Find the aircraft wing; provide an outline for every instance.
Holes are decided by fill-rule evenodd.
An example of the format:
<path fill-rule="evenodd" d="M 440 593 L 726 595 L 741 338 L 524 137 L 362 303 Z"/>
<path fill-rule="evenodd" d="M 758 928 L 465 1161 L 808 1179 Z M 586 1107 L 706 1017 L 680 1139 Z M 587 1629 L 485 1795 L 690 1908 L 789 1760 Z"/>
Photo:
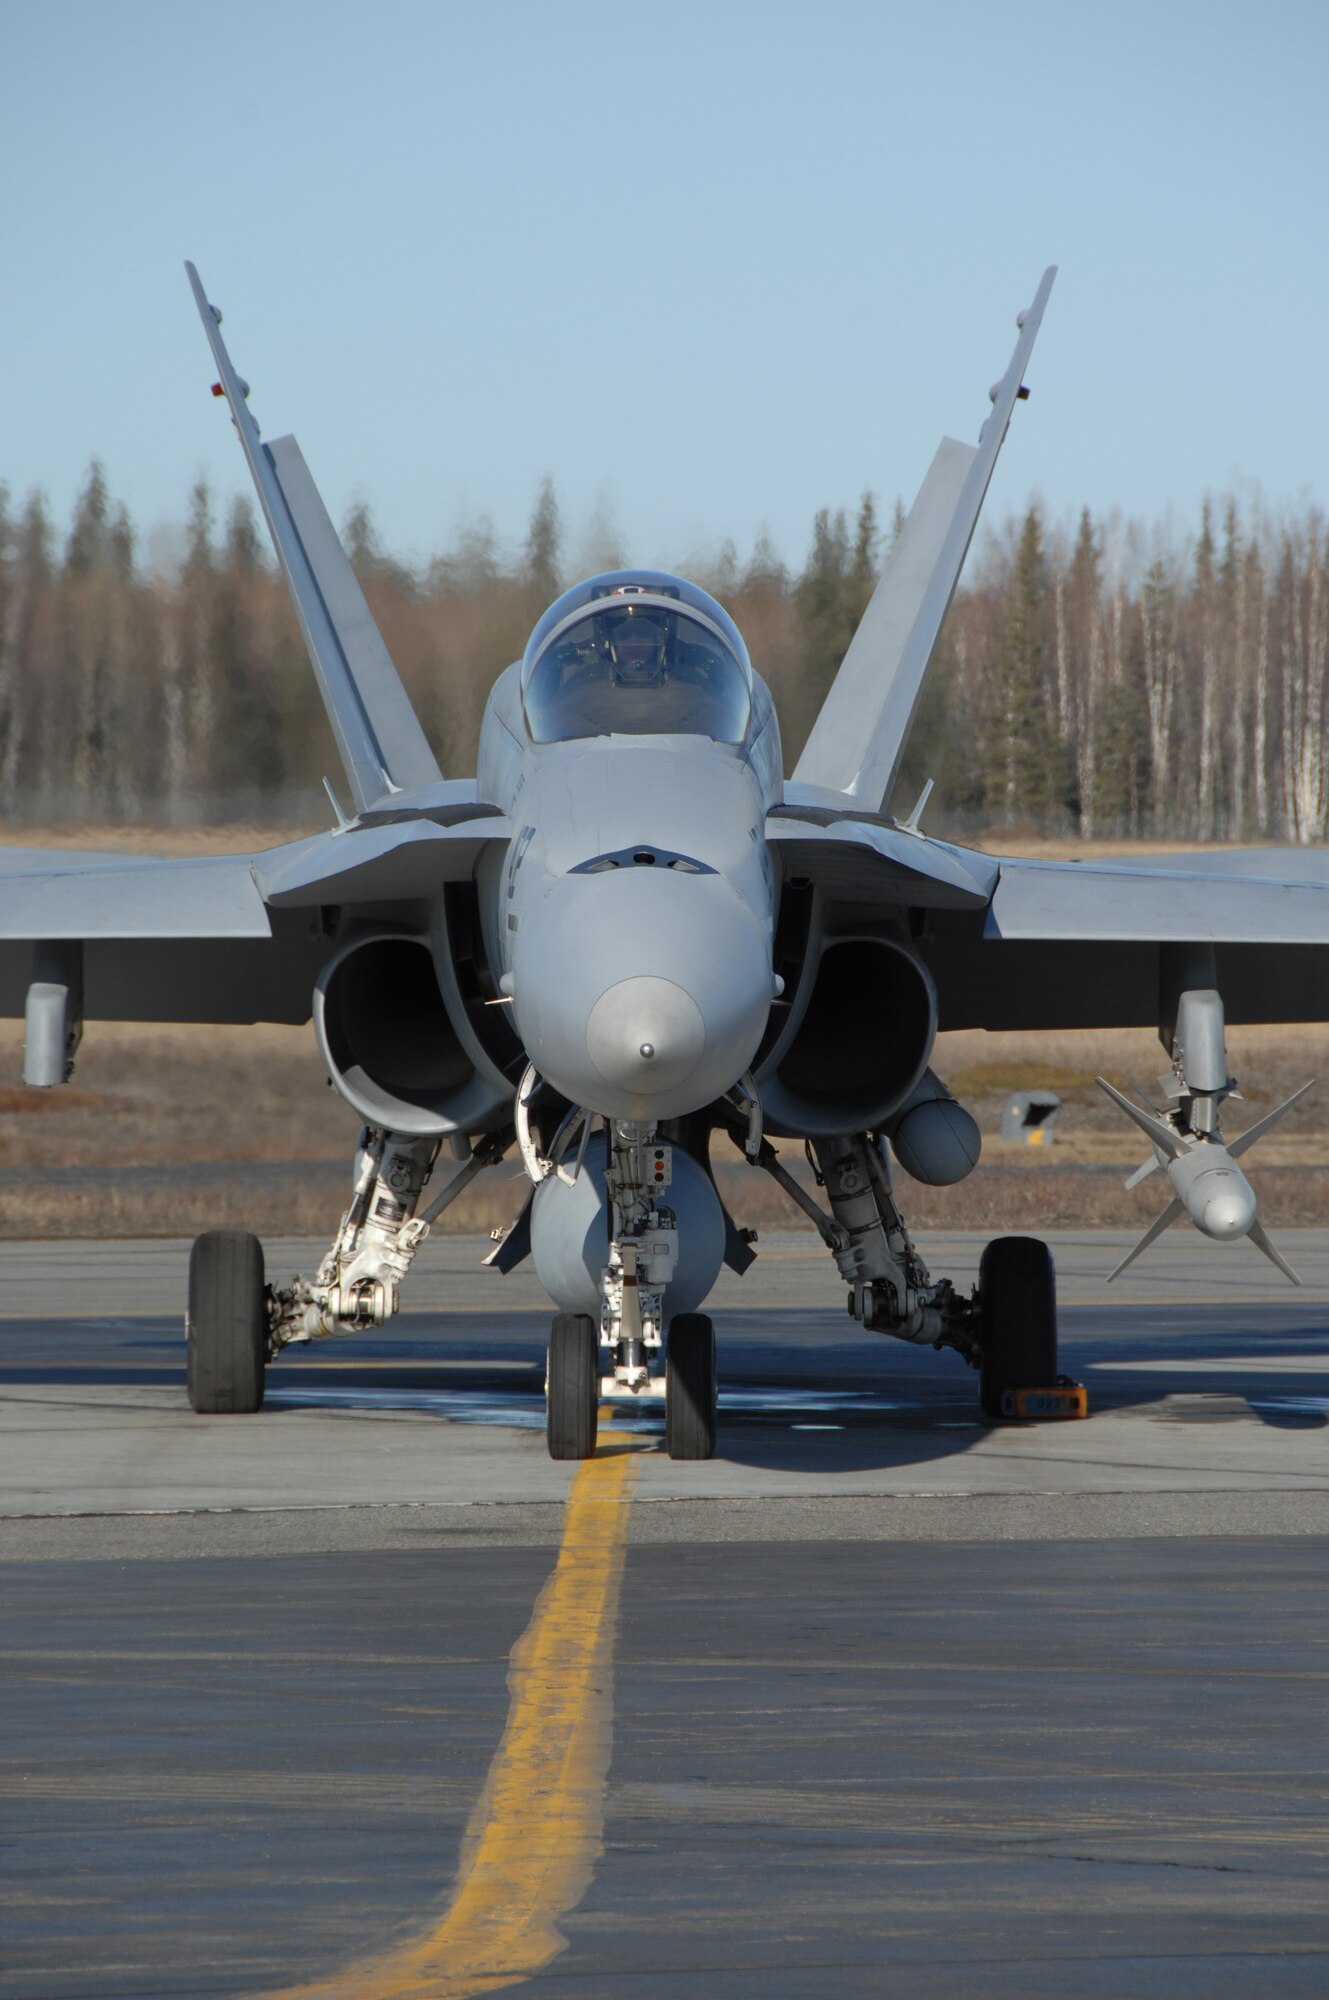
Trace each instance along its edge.
<path fill-rule="evenodd" d="M 1166 950 L 1186 943 L 1213 947 L 1214 974 L 1230 1023 L 1291 1023 L 1329 1020 L 1329 870 L 1311 871 L 1301 850 L 1259 850 L 1260 876 L 1242 865 L 1224 870 L 1225 855 L 1162 857 L 1157 864 L 1000 860 L 998 879 L 983 917 L 938 911 L 923 950 L 938 985 L 942 1026 L 1021 1029 L 1157 1027 Z"/>
<path fill-rule="evenodd" d="M 1097 864 L 1129 866 L 1133 871 L 1158 871 L 1207 876 L 1216 875 L 1260 879 L 1283 883 L 1305 882 L 1329 884 L 1329 849 L 1322 847 L 1264 847 L 1244 849 L 1214 847 L 1184 852 L 1142 853 L 1121 864 Z"/>
<path fill-rule="evenodd" d="M 974 446 L 943 439 L 800 756 L 793 776 L 798 783 L 836 789 L 870 810 L 884 806 L 894 785 L 940 630 L 958 581 L 1016 401 L 1028 394 L 1023 378 L 1057 269 L 1047 269 L 1031 306 L 1018 316 L 1019 337 L 1007 371 L 990 392 L 993 407 Z"/>
<path fill-rule="evenodd" d="M 229 407 L 273 540 L 358 811 L 368 809 L 397 793 L 436 784 L 442 776 L 294 437 L 263 443 L 247 405 L 248 385 L 237 376 L 220 333 L 220 314 L 208 301 L 194 265 L 185 265 Z"/>
<path fill-rule="evenodd" d="M 178 859 L 73 850 L 0 848 L 0 1015 L 23 1016 L 34 984 L 65 984 L 79 995 L 78 1012 L 85 1018 L 185 1022 L 306 1022 L 315 983 L 333 937 L 346 922 L 402 921 L 415 908 L 423 912 L 442 884 L 470 880 L 486 843 L 510 835 L 509 821 L 495 808 L 445 797 L 340 829 L 263 851 L 231 856 Z M 438 792 L 452 795 L 466 788 L 442 785 Z"/>
<path fill-rule="evenodd" d="M 1264 875 L 1223 869 L 1223 856 L 1214 856 L 1212 867 L 1186 868 L 1182 857 L 1155 865 L 1002 859 L 985 926 L 985 937 L 995 940 L 1202 942 L 1277 945 L 1329 945 L 1329 872 L 1316 882 L 1299 871 L 1283 876 L 1273 849 L 1263 855 Z"/>
<path fill-rule="evenodd" d="M 250 938 L 270 936 L 270 925 L 248 856 L 171 859 L 75 851 L 0 849 L 0 941 L 89 938 L 156 939 L 184 935 L 196 938 Z"/>
<path fill-rule="evenodd" d="M 767 833 L 786 880 L 800 877 L 850 920 L 879 920 L 909 909 L 924 921 L 919 948 L 936 978 L 943 1028 L 1034 1029 L 1157 1025 L 1162 954 L 1169 945 L 1211 944 L 1230 1022 L 1319 1022 L 1329 1018 L 1329 851 L 1268 848 L 1143 857 L 1138 861 L 1052 862 L 996 857 L 921 835 L 879 815 L 791 790 L 796 796 L 768 816 Z"/>

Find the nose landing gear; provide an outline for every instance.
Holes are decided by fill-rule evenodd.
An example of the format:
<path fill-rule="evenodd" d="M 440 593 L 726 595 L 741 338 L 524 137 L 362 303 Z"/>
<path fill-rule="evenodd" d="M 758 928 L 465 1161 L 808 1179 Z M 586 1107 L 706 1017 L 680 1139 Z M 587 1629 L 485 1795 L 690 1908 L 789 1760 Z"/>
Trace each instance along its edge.
<path fill-rule="evenodd" d="M 548 1350 L 546 1386 L 546 1426 L 549 1455 L 556 1460 L 585 1459 L 595 1454 L 599 1384 L 599 1333 L 590 1315 L 559 1313 L 553 1320 Z"/>
<path fill-rule="evenodd" d="M 559 1459 L 591 1457 L 596 1445 L 596 1403 L 601 1395 L 626 1404 L 664 1400 L 667 1451 L 674 1459 L 708 1459 L 714 1455 L 716 1426 L 715 1338 L 710 1318 L 689 1309 L 709 1290 L 723 1254 L 723 1218 L 711 1183 L 692 1160 L 658 1138 L 654 1122 L 604 1121 L 604 1169 L 587 1161 L 592 1114 L 575 1106 L 564 1119 L 546 1156 L 537 1149 L 528 1112 L 536 1080 L 529 1071 L 517 1096 L 517 1132 L 528 1173 L 536 1186 L 534 1235 L 539 1268 L 539 1234 L 547 1222 L 549 1198 L 563 1205 L 584 1175 L 597 1177 L 606 1253 L 595 1280 L 596 1313 L 563 1311 L 552 1322 L 546 1381 L 546 1430 L 550 1456 Z M 574 1305 L 583 1274 L 555 1264 L 547 1283 L 554 1296 Z M 589 1245 L 593 1240 L 583 1213 L 576 1226 Z M 561 1163 L 581 1130 L 571 1169 Z M 687 1253 L 681 1253 L 682 1221 L 689 1222 Z M 668 1313 L 666 1297 L 675 1299 L 680 1310 Z"/>
<path fill-rule="evenodd" d="M 669 1328 L 666 1361 L 666 1449 L 671 1460 L 706 1460 L 715 1456 L 717 1387 L 714 1325 L 707 1314 L 678 1314 Z"/>
<path fill-rule="evenodd" d="M 578 1460 L 594 1456 L 597 1434 L 597 1405 L 600 1389 L 598 1332 L 590 1316 L 564 1313 L 554 1317 L 548 1349 L 546 1383 L 546 1431 L 549 1454 L 554 1460 Z M 715 1336 L 712 1320 L 705 1314 L 678 1314 L 667 1335 L 665 1375 L 665 1444 L 672 1460 L 707 1460 L 715 1456 L 717 1385 Z"/>

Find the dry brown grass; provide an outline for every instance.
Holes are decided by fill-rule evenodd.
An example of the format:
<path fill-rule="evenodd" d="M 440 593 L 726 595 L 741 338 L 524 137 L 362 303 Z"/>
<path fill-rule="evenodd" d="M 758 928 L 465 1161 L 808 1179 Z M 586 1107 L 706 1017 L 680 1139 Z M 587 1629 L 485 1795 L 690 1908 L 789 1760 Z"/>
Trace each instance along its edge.
<path fill-rule="evenodd" d="M 326 1083 L 309 1029 L 150 1027 L 92 1024 L 81 1052 L 74 1087 L 49 1093 L 6 1084 L 0 1099 L 0 1236 L 181 1235 L 209 1226 L 252 1226 L 268 1233 L 331 1234 L 346 1197 L 358 1121 Z M 978 1118 L 984 1134 L 984 1162 L 961 1187 L 931 1191 L 900 1176 L 900 1202 L 913 1225 L 1005 1229 L 1059 1225 L 1143 1226 L 1161 1204 L 1157 1181 L 1128 1194 L 1120 1183 L 1144 1155 L 1144 1146 L 1091 1081 L 1097 1063 L 1115 1080 L 1135 1079 L 1150 1088 L 1163 1063 L 1156 1039 L 1144 1032 L 1034 1036 L 965 1031 L 940 1038 L 935 1065 Z M 1264 1216 L 1272 1225 L 1321 1221 L 1329 1204 L 1329 1152 L 1315 1095 L 1253 1156 Z M 1233 1030 L 1232 1058 L 1249 1096 L 1229 1111 L 1233 1134 L 1329 1062 L 1329 1031 Z M 761 1229 L 799 1222 L 783 1192 L 716 1141 L 716 1162 L 723 1192 L 738 1222 Z M 1003 1145 L 998 1135 L 1002 1107 L 1011 1088 L 1057 1089 L 1064 1104 L 1056 1142 L 1047 1150 Z M 509 1164 L 482 1179 L 446 1213 L 439 1227 L 469 1233 L 504 1225 L 514 1217 L 525 1191 L 516 1168 Z M 0 1076 L 17 1077 L 21 1061 L 21 1025 L 0 1023 Z M 781 1157 L 807 1185 L 811 1182 L 797 1142 L 780 1142 Z"/>
<path fill-rule="evenodd" d="M 28 825 L 7 830 L 4 844 L 27 847 L 173 856 L 233 854 L 265 850 L 331 827 L 331 814 L 324 824 L 279 826 L 236 823 L 215 827 L 185 827 L 181 828 L 105 826 L 61 822 L 43 827 Z"/>
<path fill-rule="evenodd" d="M 1241 842 L 1203 842 L 1196 840 L 1083 839 L 1078 837 L 1048 835 L 1029 825 L 993 827 L 962 843 L 990 854 L 1049 860 L 1128 860 L 1137 855 L 1181 855 L 1203 851 L 1219 851 L 1277 845 L 1256 840 Z"/>
<path fill-rule="evenodd" d="M 44 827 L 25 825 L 8 831 L 5 844 L 41 847 L 151 854 L 224 854 L 262 850 L 327 829 L 332 819 L 288 826 L 232 824 L 222 826 L 181 828 L 104 826 L 74 822 L 54 823 Z M 991 827 L 966 843 L 985 853 L 1049 860 L 1128 859 L 1141 853 L 1181 855 L 1202 850 L 1259 846 L 1260 842 L 1231 842 L 1095 840 L 1045 835 L 1033 826 Z"/>

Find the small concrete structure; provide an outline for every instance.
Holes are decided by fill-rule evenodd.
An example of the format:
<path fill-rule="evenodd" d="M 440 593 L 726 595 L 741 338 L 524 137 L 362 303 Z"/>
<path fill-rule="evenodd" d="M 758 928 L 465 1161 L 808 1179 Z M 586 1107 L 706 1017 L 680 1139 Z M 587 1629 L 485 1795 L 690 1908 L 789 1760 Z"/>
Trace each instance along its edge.
<path fill-rule="evenodd" d="M 1032 1145 L 1047 1145 L 1052 1142 L 1061 1106 L 1061 1099 L 1054 1092 L 1033 1090 L 1013 1093 L 1007 1102 L 1002 1116 L 1001 1136 L 1004 1141 L 1023 1142 Z"/>

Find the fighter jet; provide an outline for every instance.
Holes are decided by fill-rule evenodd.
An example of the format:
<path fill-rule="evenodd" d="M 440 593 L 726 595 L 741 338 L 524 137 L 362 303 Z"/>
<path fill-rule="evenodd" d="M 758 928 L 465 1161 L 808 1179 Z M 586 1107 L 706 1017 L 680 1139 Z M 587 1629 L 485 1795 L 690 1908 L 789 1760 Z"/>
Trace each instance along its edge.
<path fill-rule="evenodd" d="M 930 1066 L 938 1028 L 1158 1027 L 1169 1062 L 1163 1108 L 1116 1100 L 1146 1135 L 1175 1196 L 1144 1242 L 1182 1212 L 1215 1239 L 1248 1236 L 1274 1258 L 1236 1155 L 1286 1107 L 1225 1148 L 1217 1114 L 1231 1091 L 1223 1022 L 1329 1019 L 1329 881 L 1320 856 L 1270 850 L 1155 864 L 1053 863 L 991 857 L 939 839 L 886 811 L 933 654 L 1026 373 L 1056 271 L 1045 273 L 974 444 L 943 439 L 790 780 L 772 699 L 726 610 L 682 576 L 632 569 L 587 578 L 552 603 L 487 700 L 475 777 L 443 777 L 293 437 L 263 441 L 193 265 L 188 276 L 328 714 L 353 806 L 329 832 L 244 856 L 179 860 L 7 850 L 0 861 L 0 931 L 6 1011 L 26 1015 L 25 1081 L 51 1087 L 68 1080 L 85 1019 L 304 1023 L 311 1019 L 329 1079 L 361 1122 L 350 1199 L 328 1251 L 314 1271 L 271 1284 L 256 1235 L 210 1230 L 193 1244 L 187 1318 L 189 1401 L 202 1416 L 258 1411 L 269 1361 L 340 1331 L 379 1328 L 395 1314 L 429 1228 L 466 1185 L 516 1150 L 527 1178 L 526 1203 L 488 1261 L 503 1274 L 529 1256 L 554 1306 L 547 1364 L 547 1445 L 559 1460 L 593 1453 L 600 1399 L 663 1396 L 667 1450 L 678 1460 L 711 1457 L 716 1439 L 716 1337 L 703 1308 L 724 1263 L 742 1273 L 756 1254 L 724 1208 L 710 1166 L 717 1143 L 774 1177 L 817 1227 L 863 1327 L 958 1354 L 978 1371 L 981 1408 L 995 1419 L 1058 1383 L 1054 1271 L 1046 1244 L 1018 1235 L 990 1243 L 971 1294 L 930 1273 L 903 1217 L 897 1179 L 954 1184 L 978 1163 L 979 1128 Z M 816 1196 L 788 1172 L 773 1140 L 803 1142 L 815 1169 Z"/>

